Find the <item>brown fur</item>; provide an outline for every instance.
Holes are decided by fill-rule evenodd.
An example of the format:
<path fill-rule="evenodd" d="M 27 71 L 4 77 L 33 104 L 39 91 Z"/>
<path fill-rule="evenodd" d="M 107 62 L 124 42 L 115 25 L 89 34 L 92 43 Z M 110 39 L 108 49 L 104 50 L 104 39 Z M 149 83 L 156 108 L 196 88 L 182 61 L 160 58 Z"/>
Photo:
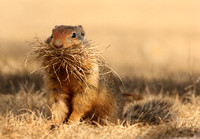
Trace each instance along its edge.
<path fill-rule="evenodd" d="M 59 124 L 65 121 L 68 121 L 68 123 L 75 122 L 79 121 L 83 119 L 89 119 L 97 121 L 101 123 L 105 120 L 115 123 L 122 118 L 123 106 L 124 104 L 123 97 L 116 83 L 115 77 L 109 68 L 99 59 L 95 57 L 86 56 L 79 64 L 81 70 L 83 70 L 79 72 L 82 77 L 78 81 L 77 77 L 73 74 L 69 70 L 62 66 L 62 62 L 60 63 L 55 63 L 55 65 L 50 65 L 51 56 L 46 56 L 43 60 L 43 67 L 49 67 L 45 69 L 46 71 L 46 76 L 45 80 L 46 84 L 46 87 L 50 94 L 50 103 L 52 111 L 52 117 L 56 124 Z M 85 40 L 85 33 L 82 26 L 59 26 L 52 30 L 52 36 L 47 39 L 46 44 L 50 47 L 54 50 L 61 49 L 67 49 L 64 53 L 70 52 L 72 48 L 75 49 L 79 47 L 90 47 L 89 43 Z"/>

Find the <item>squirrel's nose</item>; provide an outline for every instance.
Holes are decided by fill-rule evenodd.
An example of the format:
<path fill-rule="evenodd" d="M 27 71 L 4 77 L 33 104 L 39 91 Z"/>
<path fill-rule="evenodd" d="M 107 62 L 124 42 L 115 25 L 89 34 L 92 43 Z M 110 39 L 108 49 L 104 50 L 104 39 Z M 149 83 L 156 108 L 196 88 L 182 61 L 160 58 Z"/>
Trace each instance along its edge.
<path fill-rule="evenodd" d="M 62 48 L 63 46 L 63 44 L 61 40 L 55 40 L 54 42 L 54 46 L 57 48 Z"/>

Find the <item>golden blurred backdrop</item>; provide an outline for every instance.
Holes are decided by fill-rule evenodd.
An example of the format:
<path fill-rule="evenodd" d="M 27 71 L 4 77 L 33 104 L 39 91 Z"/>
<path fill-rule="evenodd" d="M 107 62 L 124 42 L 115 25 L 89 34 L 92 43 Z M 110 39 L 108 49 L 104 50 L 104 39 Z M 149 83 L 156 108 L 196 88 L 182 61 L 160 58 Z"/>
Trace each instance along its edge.
<path fill-rule="evenodd" d="M 0 9 L 0 53 L 1 57 L 0 66 L 4 66 L 6 71 L 11 70 L 11 67 L 19 69 L 18 66 L 22 67 L 25 54 L 31 49 L 26 45 L 28 45 L 27 41 L 32 41 L 35 36 L 41 37 L 43 39 L 47 38 L 51 33 L 52 28 L 56 25 L 77 25 L 82 24 L 87 34 L 87 38 L 94 41 L 97 44 L 101 46 L 104 51 L 103 54 L 111 65 L 119 72 L 130 73 L 134 69 L 139 72 L 145 73 L 149 71 L 151 72 L 163 72 L 186 71 L 184 72 L 192 71 L 196 72 L 200 71 L 200 5 L 200 0 L 113 0 L 103 0 L 99 1 L 91 0 L 42 0 L 44 1 L 38 0 L 1 0 Z M 112 45 L 109 48 L 105 49 L 108 45 Z M 5 66 L 7 62 L 9 66 Z"/>

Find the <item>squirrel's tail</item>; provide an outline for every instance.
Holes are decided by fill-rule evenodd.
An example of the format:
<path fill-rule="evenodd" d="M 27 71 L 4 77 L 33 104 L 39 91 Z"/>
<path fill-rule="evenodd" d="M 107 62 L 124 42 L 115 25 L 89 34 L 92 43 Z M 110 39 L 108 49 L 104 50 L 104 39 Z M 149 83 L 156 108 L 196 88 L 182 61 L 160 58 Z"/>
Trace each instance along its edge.
<path fill-rule="evenodd" d="M 173 121 L 176 119 L 177 115 L 177 111 L 175 106 L 175 102 L 176 100 L 168 98 L 155 97 L 151 97 L 145 100 L 135 101 L 137 102 L 132 103 L 125 107 L 123 117 L 124 115 L 124 120 L 126 125 L 127 124 L 131 125 L 137 123 L 147 123 L 152 125 L 153 124 L 159 124 L 163 122 L 168 122 Z"/>

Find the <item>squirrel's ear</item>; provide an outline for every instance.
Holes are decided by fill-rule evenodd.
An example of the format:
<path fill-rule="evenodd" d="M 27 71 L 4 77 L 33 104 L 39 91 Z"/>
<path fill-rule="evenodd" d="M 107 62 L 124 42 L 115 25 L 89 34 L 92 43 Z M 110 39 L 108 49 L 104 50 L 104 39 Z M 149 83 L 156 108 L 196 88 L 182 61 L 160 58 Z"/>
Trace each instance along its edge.
<path fill-rule="evenodd" d="M 78 25 L 79 28 L 83 28 L 82 25 Z"/>
<path fill-rule="evenodd" d="M 57 28 L 59 26 L 57 25 L 54 27 Z"/>

